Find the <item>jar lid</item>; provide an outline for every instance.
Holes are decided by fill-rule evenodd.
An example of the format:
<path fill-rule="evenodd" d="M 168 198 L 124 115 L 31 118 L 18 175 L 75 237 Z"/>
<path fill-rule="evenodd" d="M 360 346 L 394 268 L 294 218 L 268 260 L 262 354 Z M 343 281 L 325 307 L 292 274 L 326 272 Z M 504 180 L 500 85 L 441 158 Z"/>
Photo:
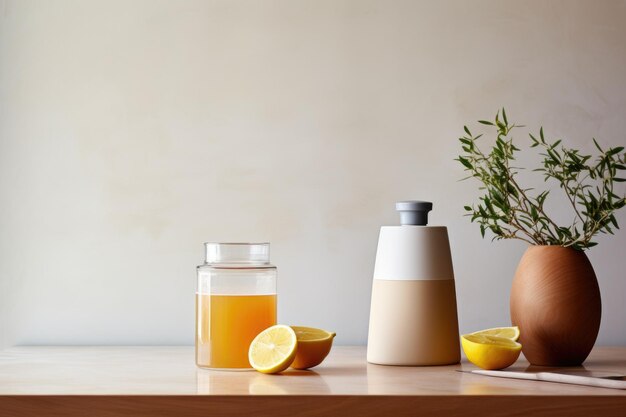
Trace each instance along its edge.
<path fill-rule="evenodd" d="M 205 261 L 206 264 L 269 264 L 270 244 L 266 242 L 260 243 L 228 243 L 206 242 L 205 247 L 206 258 Z"/>

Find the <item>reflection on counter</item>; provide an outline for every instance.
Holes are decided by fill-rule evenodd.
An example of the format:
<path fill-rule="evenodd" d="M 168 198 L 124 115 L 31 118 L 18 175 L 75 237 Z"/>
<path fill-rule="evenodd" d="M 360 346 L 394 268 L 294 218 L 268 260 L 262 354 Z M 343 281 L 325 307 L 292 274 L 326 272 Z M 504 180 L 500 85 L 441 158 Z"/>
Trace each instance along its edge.
<path fill-rule="evenodd" d="M 268 375 L 251 371 L 235 372 L 198 369 L 196 373 L 197 377 L 197 394 L 202 395 L 301 395 L 309 393 L 313 390 L 318 394 L 330 394 L 331 390 L 323 377 L 314 371 L 294 370 L 290 369 L 281 374 L 273 375 Z"/>
<path fill-rule="evenodd" d="M 400 380 L 403 388 L 409 390 L 412 394 L 427 395 L 439 395 L 443 392 L 456 393 L 459 389 L 459 381 L 451 377 L 445 386 L 441 384 L 441 376 L 449 374 L 454 377 L 456 373 L 457 365 L 445 366 L 392 366 L 367 363 L 366 368 L 366 373 L 367 393 L 370 395 L 397 395 L 397 388 Z"/>

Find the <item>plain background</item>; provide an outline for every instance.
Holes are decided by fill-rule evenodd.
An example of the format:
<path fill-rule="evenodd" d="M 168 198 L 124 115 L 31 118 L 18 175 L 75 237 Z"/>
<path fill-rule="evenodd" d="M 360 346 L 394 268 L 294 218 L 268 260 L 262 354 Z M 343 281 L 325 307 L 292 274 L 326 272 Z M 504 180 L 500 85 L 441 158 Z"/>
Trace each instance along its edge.
<path fill-rule="evenodd" d="M 355 0 L 209 1 L 135 1 L 3 0 L 0 9 L 0 344 L 193 344 L 195 266 L 203 261 L 203 241 L 271 241 L 273 262 L 279 267 L 279 322 L 314 326 L 336 331 L 341 344 L 366 344 L 372 273 L 379 226 L 397 223 L 394 201 L 404 199 L 433 200 L 432 224 L 448 225 L 455 268 L 461 333 L 509 323 L 508 300 L 512 277 L 525 247 L 523 242 L 482 240 L 477 227 L 463 217 L 463 206 L 478 199 L 477 182 L 458 182 L 465 174 L 455 159 L 464 123 L 481 132 L 475 120 L 492 117 L 504 105 L 511 120 L 528 125 L 515 135 L 519 145 L 528 145 L 527 132 L 543 125 L 549 138 L 564 138 L 566 145 L 593 153 L 592 136 L 608 147 L 626 144 L 626 1 L 359 1 Z M 597 273 L 603 297 L 603 319 L 598 344 L 626 345 L 626 232 L 599 237 L 599 245 L 588 253 Z M 558 199 L 551 208 L 556 218 L 570 220 L 570 216 Z M 626 227 L 626 210 L 616 217 Z"/>

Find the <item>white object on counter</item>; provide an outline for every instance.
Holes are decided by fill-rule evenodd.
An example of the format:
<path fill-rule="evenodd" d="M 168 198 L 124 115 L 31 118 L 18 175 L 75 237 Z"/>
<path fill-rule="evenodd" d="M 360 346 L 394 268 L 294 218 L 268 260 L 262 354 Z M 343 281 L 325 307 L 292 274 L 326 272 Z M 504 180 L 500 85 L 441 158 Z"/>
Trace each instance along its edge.
<path fill-rule="evenodd" d="M 468 373 L 495 377 L 542 381 L 598 387 L 614 389 L 626 389 L 626 376 L 617 373 L 590 371 L 571 371 L 549 372 L 528 372 L 510 371 L 488 370 L 472 370 Z"/>

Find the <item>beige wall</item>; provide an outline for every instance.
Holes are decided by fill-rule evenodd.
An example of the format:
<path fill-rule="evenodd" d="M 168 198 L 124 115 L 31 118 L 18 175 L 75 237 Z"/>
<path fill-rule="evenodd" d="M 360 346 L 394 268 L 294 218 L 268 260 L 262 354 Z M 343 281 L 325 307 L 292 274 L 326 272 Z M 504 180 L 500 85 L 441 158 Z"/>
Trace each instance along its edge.
<path fill-rule="evenodd" d="M 464 173 L 454 161 L 463 124 L 491 116 L 503 104 L 512 119 L 566 138 L 567 144 L 592 152 L 591 136 L 608 145 L 626 144 L 626 1 L 124 1 L 0 1 L 0 322 L 3 344 L 190 344 L 193 340 L 195 266 L 202 261 L 202 241 L 270 240 L 279 275 L 279 321 L 335 329 L 340 344 L 358 344 L 366 341 L 371 279 L 379 225 L 396 223 L 393 202 L 401 198 L 431 199 L 435 205 L 432 222 L 449 226 L 456 273 L 461 332 L 508 324 L 508 296 L 513 272 L 524 249 L 523 243 L 482 241 L 476 227 L 463 218 L 463 206 L 477 196 L 476 184 L 456 182 Z M 600 245 L 588 253 L 599 275 L 604 305 L 600 344 L 626 344 L 625 307 L 626 231 L 612 238 L 600 237 Z M 626 211 L 617 218 L 626 227 Z"/>

